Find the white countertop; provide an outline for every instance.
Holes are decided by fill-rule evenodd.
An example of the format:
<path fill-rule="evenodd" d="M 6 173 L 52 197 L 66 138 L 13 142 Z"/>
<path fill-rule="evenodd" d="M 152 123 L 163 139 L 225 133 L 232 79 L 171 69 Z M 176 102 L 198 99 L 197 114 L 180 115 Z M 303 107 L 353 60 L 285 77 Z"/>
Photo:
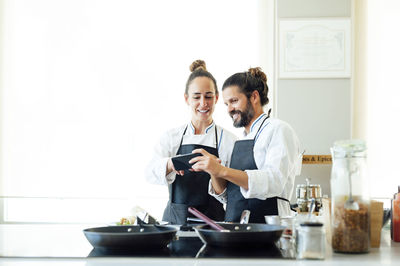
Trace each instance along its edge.
<path fill-rule="evenodd" d="M 0 266 L 7 265 L 13 266 L 26 265 L 30 266 L 37 265 L 45 266 L 50 265 L 60 266 L 65 265 L 105 266 L 128 265 L 147 265 L 151 266 L 162 265 L 193 265 L 197 266 L 206 265 L 277 265 L 348 265 L 351 263 L 353 265 L 400 265 L 400 243 L 391 242 L 389 228 L 383 228 L 382 234 L 381 247 L 371 249 L 370 253 L 353 255 L 332 253 L 329 245 L 327 249 L 326 259 L 322 261 L 318 260 L 295 260 L 273 259 L 230 259 L 220 258 L 216 259 L 206 258 L 132 258 L 128 257 L 122 258 L 86 258 L 92 249 L 89 243 L 84 241 L 74 241 L 79 238 L 81 240 L 83 236 L 81 229 L 89 227 L 80 225 L 6 225 L 2 224 L 0 228 Z M 70 253 L 78 255 L 74 258 L 65 258 Z M 22 253 L 24 257 L 12 257 L 17 255 Z M 64 255 L 62 249 L 66 252 Z M 9 257 L 1 257 L 5 255 Z"/>

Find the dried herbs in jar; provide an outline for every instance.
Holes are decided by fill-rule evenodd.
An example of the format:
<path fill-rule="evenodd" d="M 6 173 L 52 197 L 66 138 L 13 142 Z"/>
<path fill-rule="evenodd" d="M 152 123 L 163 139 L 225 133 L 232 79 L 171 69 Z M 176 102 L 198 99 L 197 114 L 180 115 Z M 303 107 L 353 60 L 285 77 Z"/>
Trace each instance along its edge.
<path fill-rule="evenodd" d="M 369 186 L 369 181 L 367 176 L 366 161 L 366 143 L 362 140 L 351 139 L 351 140 L 336 141 L 331 149 L 332 155 L 331 185 L 332 203 L 332 247 L 335 252 L 356 253 L 363 253 L 369 251 L 370 213 L 369 207 L 370 203 Z"/>
<path fill-rule="evenodd" d="M 334 219 L 332 235 L 332 247 L 335 252 L 356 253 L 363 253 L 369 251 L 369 208 L 368 204 L 358 202 L 359 209 L 356 210 L 345 208 L 344 202 L 335 204 L 334 211 Z"/>

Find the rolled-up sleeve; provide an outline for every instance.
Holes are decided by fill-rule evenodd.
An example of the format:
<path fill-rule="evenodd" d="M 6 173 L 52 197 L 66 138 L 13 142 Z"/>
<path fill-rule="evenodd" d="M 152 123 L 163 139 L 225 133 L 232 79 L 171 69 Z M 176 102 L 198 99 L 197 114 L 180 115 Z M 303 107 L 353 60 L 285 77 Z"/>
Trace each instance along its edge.
<path fill-rule="evenodd" d="M 209 183 L 209 187 L 208 192 L 211 196 L 215 197 L 218 201 L 224 204 L 228 203 L 227 202 L 227 191 L 225 187 L 225 189 L 221 194 L 217 194 L 213 188 L 211 181 L 210 179 Z"/>
<path fill-rule="evenodd" d="M 248 177 L 248 189 L 240 188 L 244 198 L 255 198 L 263 200 L 267 198 L 278 196 L 289 199 L 293 190 L 295 176 L 299 171 L 299 156 L 301 156 L 299 152 L 299 142 L 294 132 L 287 124 L 283 123 L 262 135 L 256 141 L 254 149 L 254 156 L 258 170 L 246 170 Z"/>

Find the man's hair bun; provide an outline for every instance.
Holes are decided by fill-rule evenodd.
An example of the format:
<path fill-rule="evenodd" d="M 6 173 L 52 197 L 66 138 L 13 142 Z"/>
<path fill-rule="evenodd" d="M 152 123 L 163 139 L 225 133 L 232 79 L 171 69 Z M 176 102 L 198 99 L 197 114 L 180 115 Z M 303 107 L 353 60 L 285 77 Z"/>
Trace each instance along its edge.
<path fill-rule="evenodd" d="M 260 67 L 256 67 L 254 68 L 250 68 L 248 71 L 251 75 L 257 78 L 259 78 L 266 83 L 267 82 L 267 78 L 265 73 L 262 71 Z"/>

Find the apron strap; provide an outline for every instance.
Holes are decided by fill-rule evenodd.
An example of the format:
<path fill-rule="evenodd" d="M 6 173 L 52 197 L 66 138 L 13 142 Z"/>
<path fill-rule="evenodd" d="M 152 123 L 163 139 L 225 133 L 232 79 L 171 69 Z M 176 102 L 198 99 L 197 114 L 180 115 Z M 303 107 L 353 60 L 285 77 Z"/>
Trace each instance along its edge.
<path fill-rule="evenodd" d="M 289 200 L 281 197 L 276 196 L 278 197 L 275 198 L 286 201 L 290 204 L 289 205 L 290 209 L 295 212 L 298 212 L 293 208 L 292 207 Z"/>
<path fill-rule="evenodd" d="M 291 202 L 287 199 L 280 197 L 276 196 L 275 198 L 286 201 L 290 203 Z"/>
<path fill-rule="evenodd" d="M 214 124 L 215 130 L 215 134 L 216 148 L 216 149 L 219 154 L 218 150 L 219 151 L 218 141 L 217 128 L 216 124 Z M 222 138 L 222 135 L 221 136 Z"/>
<path fill-rule="evenodd" d="M 258 129 L 256 135 L 255 133 L 254 142 L 256 140 L 257 136 L 261 129 L 263 124 L 264 124 L 264 122 L 269 118 L 269 114 L 263 121 Z"/>
<path fill-rule="evenodd" d="M 218 140 L 217 128 L 216 124 L 214 124 L 215 130 L 215 136 L 216 146 L 216 150 L 219 151 Z M 187 126 L 188 128 L 187 124 L 184 130 L 181 138 L 180 143 L 178 147 L 178 149 L 176 155 L 179 155 L 177 154 L 179 150 L 179 149 L 182 145 L 183 141 L 183 138 L 187 130 Z"/>
<path fill-rule="evenodd" d="M 188 126 L 186 124 L 186 126 L 183 132 L 180 142 L 179 146 L 178 147 L 178 151 L 177 149 L 176 155 L 178 155 L 178 152 L 183 142 L 183 138 L 186 132 Z"/>

